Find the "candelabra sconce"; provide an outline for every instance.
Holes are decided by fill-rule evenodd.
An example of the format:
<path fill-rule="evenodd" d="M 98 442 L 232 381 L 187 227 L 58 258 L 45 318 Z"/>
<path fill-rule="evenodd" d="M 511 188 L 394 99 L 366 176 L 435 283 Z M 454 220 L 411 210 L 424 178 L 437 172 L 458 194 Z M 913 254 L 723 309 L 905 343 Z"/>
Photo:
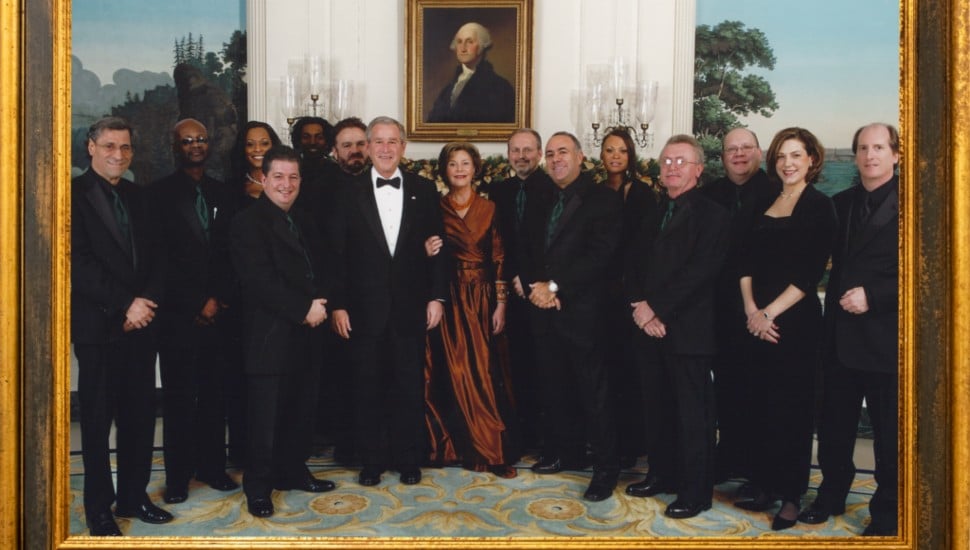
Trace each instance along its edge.
<path fill-rule="evenodd" d="M 330 64 L 319 56 L 307 56 L 288 60 L 286 75 L 281 76 L 279 107 L 290 131 L 298 119 L 307 116 L 328 118 L 334 123 L 339 120 L 355 114 L 356 94 L 362 90 L 351 80 L 329 78 Z"/>
<path fill-rule="evenodd" d="M 586 112 L 591 131 L 587 131 L 587 144 L 592 150 L 599 149 L 602 137 L 617 129 L 625 129 L 639 149 L 650 149 L 653 145 L 653 132 L 650 127 L 655 115 L 658 85 L 656 81 L 641 80 L 631 87 L 625 86 L 625 80 L 628 70 L 622 59 L 617 59 L 610 65 L 592 65 L 587 68 Z M 631 114 L 628 98 L 633 98 Z"/>

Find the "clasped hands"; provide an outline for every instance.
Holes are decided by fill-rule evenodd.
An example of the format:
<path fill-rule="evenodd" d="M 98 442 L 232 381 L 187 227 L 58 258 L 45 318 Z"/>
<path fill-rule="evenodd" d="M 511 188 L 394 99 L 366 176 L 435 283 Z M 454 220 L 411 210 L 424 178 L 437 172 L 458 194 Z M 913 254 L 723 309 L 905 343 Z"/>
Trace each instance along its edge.
<path fill-rule="evenodd" d="M 136 297 L 129 306 L 126 312 L 123 324 L 123 332 L 129 332 L 138 329 L 145 328 L 154 318 L 155 314 L 155 310 L 158 306 L 157 303 L 147 298 L 140 297 Z"/>
<path fill-rule="evenodd" d="M 746 326 L 749 333 L 758 338 L 773 343 L 778 343 L 780 336 L 779 328 L 767 315 L 765 309 L 758 309 L 747 313 L 747 319 Z"/>
<path fill-rule="evenodd" d="M 327 300 L 323 298 L 317 298 L 312 300 L 310 308 L 307 313 L 303 322 L 304 324 L 314 328 L 325 322 L 328 316 L 326 306 Z"/>
<path fill-rule="evenodd" d="M 655 338 L 662 338 L 666 336 L 666 326 L 659 318 L 645 300 L 637 302 L 632 302 L 630 305 L 632 309 L 632 318 L 637 327 L 648 335 Z"/>
<path fill-rule="evenodd" d="M 556 294 L 549 289 L 549 281 L 539 282 L 529 284 L 531 291 L 529 295 L 529 299 L 532 304 L 541 309 L 550 309 L 554 308 L 558 310 L 562 309 L 561 303 Z"/>

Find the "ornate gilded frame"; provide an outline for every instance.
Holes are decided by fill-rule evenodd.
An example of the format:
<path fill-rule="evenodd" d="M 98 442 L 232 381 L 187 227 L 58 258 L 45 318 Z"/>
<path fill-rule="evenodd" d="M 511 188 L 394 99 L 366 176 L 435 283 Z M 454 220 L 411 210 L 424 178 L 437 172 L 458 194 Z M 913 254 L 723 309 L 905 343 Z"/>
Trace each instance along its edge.
<path fill-rule="evenodd" d="M 405 61 L 405 125 L 409 140 L 417 141 L 449 141 L 457 139 L 471 139 L 477 141 L 505 141 L 513 130 L 531 125 L 532 92 L 533 26 L 533 0 L 406 0 Z M 424 48 L 426 29 L 426 10 L 453 10 L 457 14 L 479 9 L 495 10 L 501 8 L 509 8 L 515 10 L 514 42 L 510 56 L 514 63 L 514 74 L 503 74 L 510 79 L 515 91 L 514 121 L 506 123 L 437 123 L 425 122 L 425 109 L 423 104 L 428 93 L 432 97 L 439 92 L 437 88 L 425 90 L 427 53 Z M 448 21 L 456 25 L 468 22 L 464 20 Z M 452 57 L 449 67 L 455 67 Z M 500 48 L 508 48 L 503 43 Z"/>
<path fill-rule="evenodd" d="M 290 547 L 479 548 L 490 547 L 577 548 L 581 547 L 736 548 L 968 548 L 970 541 L 970 311 L 970 188 L 965 181 L 970 169 L 970 0 L 901 0 L 901 127 L 903 138 L 901 323 L 900 536 L 892 539 L 827 539 L 786 537 L 697 539 L 461 539 L 129 538 L 100 541 L 89 537 L 68 537 L 69 228 L 70 0 L 0 0 L 0 205 L 0 496 L 0 548 L 252 548 Z"/>

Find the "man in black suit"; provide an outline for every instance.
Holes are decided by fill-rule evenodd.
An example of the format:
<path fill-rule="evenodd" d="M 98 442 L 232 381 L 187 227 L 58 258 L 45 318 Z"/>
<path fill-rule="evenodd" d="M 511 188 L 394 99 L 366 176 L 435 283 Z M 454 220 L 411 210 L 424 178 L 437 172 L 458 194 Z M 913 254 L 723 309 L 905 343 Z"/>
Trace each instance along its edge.
<path fill-rule="evenodd" d="M 315 478 L 304 463 L 310 450 L 322 357 L 320 325 L 326 320 L 331 266 L 323 257 L 322 241 L 312 219 L 303 211 L 292 207 L 300 191 L 301 180 L 298 154 L 289 147 L 275 146 L 263 158 L 263 193 L 256 202 L 233 218 L 231 229 L 231 252 L 233 264 L 242 284 L 244 324 L 245 364 L 247 383 L 249 462 L 243 478 L 248 510 L 255 517 L 268 517 L 274 513 L 270 491 L 294 489 L 311 492 L 326 492 L 336 487 L 332 482 Z"/>
<path fill-rule="evenodd" d="M 712 357 L 715 351 L 714 306 L 715 283 L 727 251 L 729 231 L 728 213 L 695 188 L 704 166 L 703 150 L 692 136 L 676 135 L 668 140 L 660 155 L 661 179 L 666 195 L 659 209 L 645 219 L 630 253 L 625 284 L 633 312 L 633 321 L 640 330 L 633 338 L 641 376 L 646 415 L 649 472 L 644 481 L 629 485 L 625 493 L 639 498 L 676 491 L 677 499 L 666 508 L 665 515 L 674 518 L 690 518 L 710 508 L 713 488 L 714 400 L 711 372 Z"/>
<path fill-rule="evenodd" d="M 301 177 L 304 182 L 313 181 L 323 176 L 333 164 L 329 159 L 332 143 L 333 128 L 327 120 L 316 116 L 305 116 L 297 119 L 291 129 L 290 138 L 292 146 L 300 154 L 301 164 Z"/>
<path fill-rule="evenodd" d="M 839 241 L 833 252 L 832 267 L 826 293 L 825 314 L 827 332 L 823 378 L 823 397 L 818 432 L 818 457 L 823 476 L 815 501 L 799 515 L 799 521 L 816 525 L 844 512 L 846 499 L 856 472 L 853 455 L 863 399 L 866 405 L 874 432 L 875 477 L 878 486 L 869 503 L 871 521 L 863 532 L 864 536 L 893 536 L 897 535 L 898 429 L 898 262 L 899 185 L 895 170 L 899 160 L 899 135 L 894 126 L 878 123 L 861 127 L 854 136 L 852 147 L 862 184 L 841 192 L 833 198 L 840 222 Z"/>
<path fill-rule="evenodd" d="M 334 138 L 333 157 L 340 170 L 339 176 L 341 180 L 349 180 L 363 172 L 367 167 L 369 160 L 366 132 L 366 126 L 358 117 L 349 117 L 338 122 L 334 129 Z"/>
<path fill-rule="evenodd" d="M 766 172 L 761 167 L 762 153 L 756 134 L 745 128 L 735 128 L 728 132 L 723 139 L 721 159 L 726 175 L 703 186 L 701 190 L 730 213 L 730 238 L 727 255 L 717 281 L 715 300 L 715 327 L 717 338 L 717 352 L 713 364 L 716 404 L 717 446 L 715 464 L 715 483 L 733 476 L 747 477 L 748 446 L 742 439 L 747 431 L 738 416 L 743 407 L 751 407 L 755 398 L 746 390 L 749 386 L 744 377 L 745 363 L 743 345 L 750 337 L 742 320 L 746 318 L 738 285 L 738 268 L 745 237 L 753 222 L 767 209 L 774 197 L 768 195 L 769 182 Z"/>
<path fill-rule="evenodd" d="M 109 433 L 113 419 L 117 427 L 117 473 L 118 483 L 116 517 L 136 517 L 148 523 L 167 523 L 174 517 L 150 502 L 146 490 L 150 475 L 155 422 L 154 411 L 156 333 L 153 321 L 164 286 L 164 260 L 153 213 L 144 189 L 123 177 L 132 160 L 132 128 L 123 118 L 107 117 L 96 121 L 88 131 L 87 149 L 92 161 L 89 169 L 72 181 L 72 243 L 71 250 L 72 300 L 71 305 L 72 339 L 79 369 L 78 396 L 80 402 L 85 514 L 91 536 L 122 535 L 109 508 L 116 499 L 109 460 Z"/>
<path fill-rule="evenodd" d="M 612 496 L 619 469 L 606 369 L 602 361 L 598 327 L 604 313 L 604 287 L 609 261 L 618 245 L 620 233 L 622 203 L 619 195 L 606 187 L 594 185 L 590 174 L 581 172 L 584 157 L 580 144 L 573 134 L 558 132 L 549 139 L 545 151 L 547 169 L 553 183 L 537 201 L 530 197 L 526 215 L 526 232 L 519 276 L 532 304 L 532 328 L 535 341 L 538 380 L 544 412 L 542 431 L 544 446 L 542 454 L 532 468 L 535 473 L 554 473 L 566 469 L 582 469 L 585 465 L 585 445 L 588 439 L 594 455 L 594 473 L 583 498 L 590 501 L 600 501 Z"/>
<path fill-rule="evenodd" d="M 151 189 L 159 213 L 166 256 L 165 306 L 159 312 L 160 343 L 159 354 L 163 394 L 164 430 L 164 453 L 166 477 L 165 503 L 180 503 L 188 498 L 188 482 L 192 476 L 220 491 L 234 490 L 239 487 L 225 472 L 225 440 L 226 420 L 225 387 L 227 373 L 224 363 L 225 348 L 230 341 L 218 314 L 232 302 L 233 282 L 228 247 L 228 230 L 234 202 L 231 190 L 204 172 L 209 148 L 207 129 L 196 119 L 182 119 L 172 130 L 173 151 L 179 167 L 174 173 L 152 184 Z"/>
<path fill-rule="evenodd" d="M 532 307 L 526 299 L 520 276 L 521 255 L 524 247 L 524 219 L 527 206 L 552 189 L 552 181 L 546 173 L 538 168 L 543 153 L 541 136 L 534 129 L 524 128 L 515 131 L 508 141 L 508 157 L 514 171 L 513 175 L 489 188 L 489 197 L 496 205 L 499 227 L 505 251 L 505 274 L 512 280 L 515 291 L 520 300 L 510 299 L 506 311 L 507 322 L 506 332 L 509 343 L 512 383 L 519 423 L 520 442 L 522 449 L 532 449 L 538 441 L 538 431 L 540 407 L 536 382 L 534 342 L 532 337 L 529 317 Z"/>
<path fill-rule="evenodd" d="M 489 30 L 478 23 L 470 22 L 459 28 L 450 46 L 455 53 L 459 63 L 452 82 L 445 86 L 437 97 L 427 118 L 427 122 L 455 122 L 459 123 L 480 122 L 511 123 L 515 118 L 515 92 L 509 81 L 496 73 L 491 63 L 484 58 L 493 45 Z"/>
<path fill-rule="evenodd" d="M 352 184 L 341 188 L 328 233 L 336 249 L 338 281 L 330 303 L 333 309 L 332 327 L 343 339 L 349 339 L 355 410 L 356 448 L 363 464 L 358 480 L 364 486 L 378 485 L 386 468 L 396 467 L 404 484 L 417 484 L 422 479 L 419 465 L 426 460 L 426 434 L 424 430 L 423 369 L 426 331 L 437 327 L 443 314 L 442 304 L 448 295 L 446 254 L 427 257 L 424 244 L 430 236 L 445 234 L 435 184 L 414 174 L 400 171 L 399 165 L 406 146 L 404 127 L 391 117 L 377 117 L 368 126 L 368 142 L 373 167 Z"/>

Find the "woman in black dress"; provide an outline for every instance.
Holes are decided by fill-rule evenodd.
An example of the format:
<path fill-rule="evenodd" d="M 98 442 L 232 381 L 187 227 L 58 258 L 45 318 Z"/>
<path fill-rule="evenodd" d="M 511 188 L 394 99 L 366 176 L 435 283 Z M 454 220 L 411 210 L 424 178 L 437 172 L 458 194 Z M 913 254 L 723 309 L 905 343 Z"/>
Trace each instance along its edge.
<path fill-rule="evenodd" d="M 813 187 L 821 172 L 825 150 L 812 133 L 802 128 L 787 128 L 775 134 L 766 158 L 770 180 L 777 198 L 754 224 L 742 259 L 740 283 L 750 341 L 749 383 L 757 399 L 748 406 L 746 419 L 747 443 L 752 448 L 751 483 L 759 489 L 752 497 L 737 501 L 735 506 L 754 511 L 763 511 L 773 508 L 779 499 L 783 502 L 772 523 L 774 531 L 795 526 L 802 496 L 807 489 L 812 448 L 814 392 L 822 323 L 822 309 L 817 290 L 834 243 L 837 225 L 833 204 L 829 198 Z"/>
<path fill-rule="evenodd" d="M 283 144 L 277 134 L 269 124 L 259 121 L 249 121 L 239 132 L 230 154 L 230 185 L 238 186 L 243 206 L 247 206 L 262 194 L 262 164 L 263 156 L 270 148 Z"/>

